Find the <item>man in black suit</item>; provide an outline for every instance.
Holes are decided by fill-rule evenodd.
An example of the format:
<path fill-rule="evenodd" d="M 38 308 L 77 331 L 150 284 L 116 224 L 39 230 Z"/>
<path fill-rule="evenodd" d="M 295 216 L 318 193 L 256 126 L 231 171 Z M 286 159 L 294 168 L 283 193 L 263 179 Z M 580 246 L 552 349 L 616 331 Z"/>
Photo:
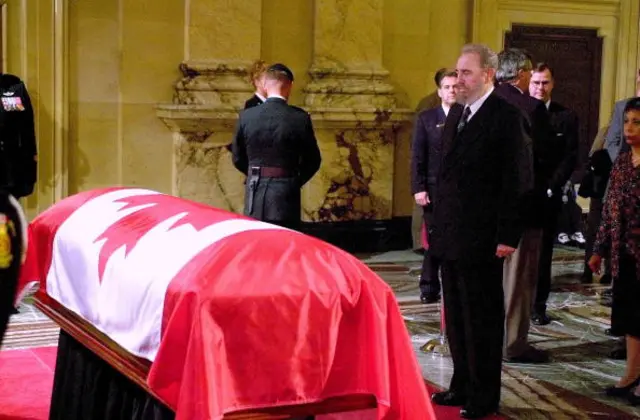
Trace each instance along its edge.
<path fill-rule="evenodd" d="M 531 144 L 524 131 L 524 120 L 521 112 L 493 92 L 493 81 L 498 63 L 497 55 L 484 45 L 471 44 L 464 47 L 457 64 L 459 104 L 453 105 L 446 119 L 443 135 L 443 158 L 437 182 L 438 186 L 433 214 L 433 222 L 429 229 L 431 251 L 441 262 L 446 328 L 454 366 L 454 371 L 449 390 L 432 395 L 433 402 L 440 405 L 463 406 L 460 415 L 464 418 L 479 418 L 497 411 L 500 399 L 502 352 L 504 329 L 504 295 L 502 285 L 502 260 L 516 251 L 522 232 L 519 216 L 520 197 L 533 186 Z"/>
<path fill-rule="evenodd" d="M 262 106 L 249 108 L 241 112 L 232 144 L 232 160 L 235 167 L 246 175 L 244 214 L 267 222 L 295 229 L 299 227 L 301 211 L 300 188 L 310 180 L 320 167 L 321 157 L 310 116 L 306 111 L 287 104 L 293 81 L 293 75 L 290 69 L 281 64 L 273 64 L 265 73 L 265 87 L 268 97 Z"/>
<path fill-rule="evenodd" d="M 576 167 L 579 150 L 579 135 L 578 118 L 576 113 L 551 99 L 552 91 L 554 87 L 553 70 L 547 63 L 538 63 L 533 70 L 529 89 L 532 96 L 544 103 L 548 111 L 552 130 L 551 141 L 550 167 L 552 170 L 548 190 L 549 199 L 545 202 L 546 206 L 541 213 L 544 217 L 542 250 L 540 255 L 539 270 L 536 294 L 532 317 L 532 322 L 537 325 L 547 325 L 550 321 L 546 313 L 546 303 L 550 293 L 553 246 L 555 241 L 558 216 L 562 206 L 561 193 L 562 188 L 571 177 Z"/>
<path fill-rule="evenodd" d="M 435 80 L 438 95 L 441 99 L 441 105 L 421 112 L 417 116 L 413 134 L 412 147 L 412 163 L 411 167 L 412 191 L 416 203 L 423 208 L 423 218 L 425 226 L 429 226 L 436 192 L 436 181 L 441 159 L 441 136 L 446 116 L 450 108 L 456 101 L 456 92 L 457 76 L 454 69 L 440 69 L 435 76 Z M 440 298 L 439 264 L 437 259 L 432 257 L 427 249 L 425 250 L 420 281 L 420 298 L 423 303 L 436 303 Z"/>
<path fill-rule="evenodd" d="M 506 361 L 521 363 L 542 363 L 548 361 L 548 353 L 535 348 L 528 343 L 528 335 L 531 319 L 531 309 L 538 279 L 539 258 L 542 247 L 542 243 L 544 219 L 542 215 L 548 198 L 546 192 L 548 188 L 551 176 L 549 168 L 549 140 L 551 131 L 548 115 L 544 103 L 530 96 L 528 91 L 532 68 L 532 63 L 528 53 L 516 48 L 503 51 L 499 54 L 499 67 L 496 73 L 496 94 L 520 110 L 525 118 L 527 133 L 532 142 L 534 165 L 534 189 L 524 197 L 521 206 L 522 212 L 523 234 L 515 253 L 505 259 L 503 278 L 506 317 L 505 336 L 503 355 Z"/>
<path fill-rule="evenodd" d="M 26 233 L 27 223 L 21 207 L 17 200 L 4 190 L 0 190 L 0 344 L 2 344 L 10 316 L 14 311 L 14 304 L 21 266 L 26 244 Z"/>

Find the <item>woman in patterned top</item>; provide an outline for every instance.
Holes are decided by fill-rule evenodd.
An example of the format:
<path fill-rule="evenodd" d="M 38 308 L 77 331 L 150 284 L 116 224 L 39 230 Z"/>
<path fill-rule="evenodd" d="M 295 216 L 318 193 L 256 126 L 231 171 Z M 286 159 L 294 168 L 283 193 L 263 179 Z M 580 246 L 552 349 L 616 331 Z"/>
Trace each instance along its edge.
<path fill-rule="evenodd" d="M 640 342 L 640 305 L 637 301 L 640 297 L 640 98 L 633 98 L 626 104 L 624 112 L 624 133 L 625 139 L 631 150 L 620 154 L 615 163 L 611 173 L 609 190 L 603 209 L 603 217 L 589 264 L 593 272 L 599 273 L 602 255 L 610 255 L 613 285 L 612 330 L 626 337 L 627 355 L 626 372 L 615 386 L 606 389 L 607 396 L 628 397 L 633 406 L 640 404 Z"/>

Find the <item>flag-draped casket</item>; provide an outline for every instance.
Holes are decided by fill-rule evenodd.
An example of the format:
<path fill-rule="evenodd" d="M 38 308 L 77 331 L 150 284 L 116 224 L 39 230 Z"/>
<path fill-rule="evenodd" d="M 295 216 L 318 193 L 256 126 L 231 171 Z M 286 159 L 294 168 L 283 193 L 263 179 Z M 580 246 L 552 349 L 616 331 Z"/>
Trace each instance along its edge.
<path fill-rule="evenodd" d="M 151 390 L 174 410 L 178 419 L 216 419 L 238 410 L 310 403 L 334 397 L 369 394 L 375 396 L 378 411 L 372 418 L 414 420 L 434 418 L 418 364 L 392 290 L 360 261 L 345 252 L 309 236 L 200 204 L 148 190 L 125 188 L 91 190 L 66 198 L 39 215 L 29 226 L 30 247 L 22 281 L 40 280 L 40 292 L 81 318 L 130 353 L 152 362 L 146 381 Z"/>

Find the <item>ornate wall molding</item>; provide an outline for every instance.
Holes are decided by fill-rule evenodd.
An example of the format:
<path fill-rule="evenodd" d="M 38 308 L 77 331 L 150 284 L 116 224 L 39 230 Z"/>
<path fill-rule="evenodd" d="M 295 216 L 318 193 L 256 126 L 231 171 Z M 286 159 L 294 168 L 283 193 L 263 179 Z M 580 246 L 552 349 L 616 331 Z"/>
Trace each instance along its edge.
<path fill-rule="evenodd" d="M 634 91 L 635 77 L 639 55 L 637 44 L 640 15 L 640 2 L 635 0 L 532 0 L 525 2 L 513 0 L 475 0 L 473 11 L 473 41 L 484 43 L 499 51 L 503 45 L 504 34 L 511 29 L 513 24 L 524 24 L 590 28 L 597 29 L 603 38 L 602 80 L 600 110 L 600 126 L 607 123 L 615 101 L 628 96 Z"/>

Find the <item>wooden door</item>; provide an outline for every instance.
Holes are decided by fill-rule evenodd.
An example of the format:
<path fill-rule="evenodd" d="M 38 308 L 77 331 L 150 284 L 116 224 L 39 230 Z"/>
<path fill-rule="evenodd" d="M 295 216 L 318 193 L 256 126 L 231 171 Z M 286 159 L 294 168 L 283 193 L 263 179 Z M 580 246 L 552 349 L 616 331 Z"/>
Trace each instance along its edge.
<path fill-rule="evenodd" d="M 555 85 L 552 96 L 552 100 L 559 102 L 577 113 L 580 123 L 580 138 L 584 160 L 584 149 L 588 151 L 598 130 L 601 77 L 602 47 L 602 38 L 598 36 L 597 30 L 565 27 L 530 26 L 525 25 L 513 25 L 512 30 L 506 33 L 504 40 L 505 48 L 522 48 L 526 50 L 532 55 L 534 63 L 543 61 L 549 64 L 554 70 Z"/>

